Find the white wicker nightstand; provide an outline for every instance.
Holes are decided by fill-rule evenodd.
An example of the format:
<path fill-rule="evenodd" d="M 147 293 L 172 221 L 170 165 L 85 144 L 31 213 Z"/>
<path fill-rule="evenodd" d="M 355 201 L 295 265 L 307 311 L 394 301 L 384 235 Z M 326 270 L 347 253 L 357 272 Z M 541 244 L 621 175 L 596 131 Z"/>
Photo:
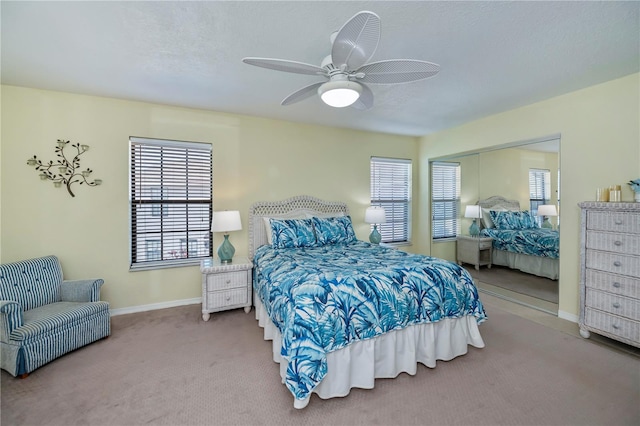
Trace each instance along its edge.
<path fill-rule="evenodd" d="M 490 237 L 476 237 L 461 235 L 457 236 L 457 263 L 461 265 L 465 263 L 473 264 L 478 271 L 480 266 L 486 265 L 491 269 L 492 261 L 492 243 L 493 239 Z"/>
<path fill-rule="evenodd" d="M 249 313 L 251 309 L 252 283 L 252 263 L 247 257 L 234 257 L 233 263 L 223 264 L 217 259 L 206 259 L 202 261 L 200 269 L 202 274 L 202 317 L 204 321 L 209 321 L 211 313 L 219 311 L 244 307 L 245 312 Z"/>

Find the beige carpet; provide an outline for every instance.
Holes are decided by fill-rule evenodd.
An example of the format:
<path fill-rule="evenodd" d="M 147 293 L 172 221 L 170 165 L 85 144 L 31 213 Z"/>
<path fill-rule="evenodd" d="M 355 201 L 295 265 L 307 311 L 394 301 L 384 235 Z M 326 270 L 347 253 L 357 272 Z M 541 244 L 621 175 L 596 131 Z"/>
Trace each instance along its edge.
<path fill-rule="evenodd" d="M 482 267 L 478 270 L 469 265 L 464 265 L 474 279 L 518 293 L 544 300 L 558 305 L 559 295 L 558 281 L 525 273 L 502 266 L 494 265 L 490 268 Z"/>
<path fill-rule="evenodd" d="M 480 327 L 487 347 L 480 349 L 470 348 L 469 353 L 431 369 L 421 366 L 415 376 L 404 374 L 395 379 L 377 380 L 374 390 L 353 389 L 347 397 L 325 400 L 313 397 L 308 407 L 299 411 L 294 409 L 292 397 L 280 381 L 277 364 L 271 362 L 271 342 L 265 342 L 253 314 L 237 310 L 214 314 L 209 322 L 202 322 L 198 305 L 114 317 L 112 337 L 71 353 L 37 370 L 24 380 L 16 379 L 1 371 L 1 425 L 12 425 L 334 425 L 640 425 L 640 358 L 543 326 L 486 303 L 489 320 Z"/>

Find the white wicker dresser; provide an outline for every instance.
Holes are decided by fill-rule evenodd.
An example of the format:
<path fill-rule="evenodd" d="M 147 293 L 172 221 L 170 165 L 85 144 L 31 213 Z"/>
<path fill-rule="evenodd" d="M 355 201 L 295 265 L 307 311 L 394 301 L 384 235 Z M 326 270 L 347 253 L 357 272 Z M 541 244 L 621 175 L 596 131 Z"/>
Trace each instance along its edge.
<path fill-rule="evenodd" d="M 640 348 L 640 203 L 625 203 L 583 202 L 579 204 L 581 211 L 581 293 L 579 326 L 581 335 L 587 339 L 590 335 L 590 331 Z"/>

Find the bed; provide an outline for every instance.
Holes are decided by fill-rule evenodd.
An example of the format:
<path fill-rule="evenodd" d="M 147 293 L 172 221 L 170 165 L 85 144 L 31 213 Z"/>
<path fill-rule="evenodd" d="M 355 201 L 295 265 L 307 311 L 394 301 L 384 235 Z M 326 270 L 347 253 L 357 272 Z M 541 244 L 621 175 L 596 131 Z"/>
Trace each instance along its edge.
<path fill-rule="evenodd" d="M 482 210 L 481 227 L 481 235 L 493 238 L 493 246 L 492 263 L 531 274 L 555 280 L 559 279 L 559 231 L 546 228 L 540 228 L 534 223 L 528 211 L 521 211 L 519 202 L 515 200 L 509 200 L 500 196 L 493 196 L 478 202 Z"/>
<path fill-rule="evenodd" d="M 306 407 L 313 392 L 323 399 L 346 396 L 352 387 L 373 389 L 375 378 L 393 378 L 404 372 L 415 376 L 418 362 L 434 369 L 437 360 L 450 360 L 467 353 L 469 344 L 480 349 L 485 346 L 477 326 L 487 318 L 471 276 L 455 263 L 371 244 L 356 239 L 346 203 L 329 202 L 308 196 L 299 196 L 282 201 L 254 203 L 249 212 L 249 254 L 254 263 L 253 296 L 258 323 L 264 330 L 264 339 L 272 341 L 273 360 L 280 364 L 280 377 L 294 398 L 294 407 L 300 409 Z"/>

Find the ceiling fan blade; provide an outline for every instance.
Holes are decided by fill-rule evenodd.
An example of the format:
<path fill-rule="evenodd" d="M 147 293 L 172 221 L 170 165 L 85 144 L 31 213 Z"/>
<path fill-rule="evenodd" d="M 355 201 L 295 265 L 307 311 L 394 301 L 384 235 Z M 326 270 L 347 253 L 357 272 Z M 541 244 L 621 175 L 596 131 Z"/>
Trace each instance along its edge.
<path fill-rule="evenodd" d="M 360 110 L 365 110 L 370 109 L 373 105 L 373 94 L 371 90 L 365 84 L 359 83 L 362 88 L 361 92 L 359 97 L 354 104 L 350 105 L 354 108 Z"/>
<path fill-rule="evenodd" d="M 333 64 L 336 68 L 340 68 L 348 70 L 355 70 L 359 68 L 367 62 L 372 57 L 376 50 L 380 39 L 380 17 L 373 12 L 363 11 L 358 13 L 345 23 L 338 32 L 333 43 L 331 55 Z"/>
<path fill-rule="evenodd" d="M 284 106 L 292 104 L 303 100 L 312 96 L 317 93 L 317 89 L 326 82 L 318 82 L 313 84 L 306 86 L 287 96 L 280 104 Z"/>
<path fill-rule="evenodd" d="M 401 59 L 399 60 L 388 60 L 371 63 L 363 66 L 357 70 L 357 74 L 364 73 L 364 77 L 355 79 L 355 81 L 373 84 L 394 84 L 412 82 L 428 78 L 437 74 L 440 70 L 440 66 L 434 63 L 416 60 Z"/>
<path fill-rule="evenodd" d="M 279 59 L 251 57 L 245 57 L 242 61 L 247 64 L 274 70 L 300 74 L 315 75 L 327 75 L 327 71 L 321 67 L 310 64 L 294 61 Z"/>

